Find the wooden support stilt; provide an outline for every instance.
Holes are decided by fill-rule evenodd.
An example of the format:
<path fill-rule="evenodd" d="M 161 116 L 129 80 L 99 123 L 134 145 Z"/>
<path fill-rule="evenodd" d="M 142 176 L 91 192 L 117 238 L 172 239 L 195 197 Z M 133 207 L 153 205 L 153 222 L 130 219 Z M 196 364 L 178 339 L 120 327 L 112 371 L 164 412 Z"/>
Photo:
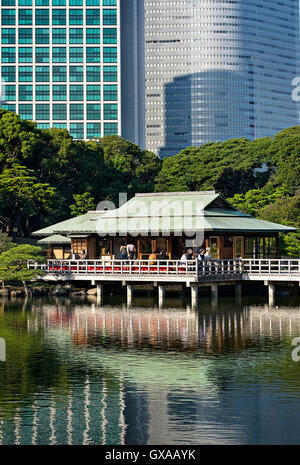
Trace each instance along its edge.
<path fill-rule="evenodd" d="M 132 305 L 133 301 L 134 289 L 133 284 L 127 284 L 127 305 L 130 306 Z"/>
<path fill-rule="evenodd" d="M 103 305 L 104 295 L 104 291 L 103 284 L 101 283 L 97 283 L 97 305 L 99 306 Z"/>
<path fill-rule="evenodd" d="M 162 284 L 158 284 L 158 292 L 159 304 L 159 308 L 163 308 L 165 304 L 165 286 Z"/>
<path fill-rule="evenodd" d="M 191 303 L 192 309 L 196 309 L 198 308 L 199 298 L 199 289 L 197 284 L 191 284 Z"/>

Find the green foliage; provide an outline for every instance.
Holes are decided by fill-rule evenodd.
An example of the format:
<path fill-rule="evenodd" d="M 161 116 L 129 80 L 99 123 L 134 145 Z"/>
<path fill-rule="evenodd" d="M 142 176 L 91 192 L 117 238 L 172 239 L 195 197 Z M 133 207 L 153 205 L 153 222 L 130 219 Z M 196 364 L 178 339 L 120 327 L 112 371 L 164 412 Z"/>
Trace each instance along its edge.
<path fill-rule="evenodd" d="M 75 217 L 87 213 L 88 211 L 95 210 L 96 204 L 95 205 L 95 200 L 88 192 L 83 194 L 74 195 L 75 204 L 74 204 L 70 206 L 71 216 Z"/>
<path fill-rule="evenodd" d="M 258 189 L 254 189 L 250 190 L 244 194 L 237 194 L 233 197 L 227 199 L 235 208 L 239 210 L 249 214 L 253 216 L 257 216 L 261 209 L 273 203 L 277 199 L 279 199 L 286 194 L 285 188 L 276 188 L 273 192 L 269 193 L 266 189 L 262 190 Z"/>
<path fill-rule="evenodd" d="M 28 261 L 43 262 L 45 258 L 39 254 L 41 254 L 41 249 L 42 248 L 28 245 L 21 245 L 14 247 L 0 255 L 0 280 L 7 282 L 14 281 L 18 281 L 23 282 L 25 287 L 25 282 L 36 278 L 42 274 L 41 270 L 28 269 L 27 266 Z"/>
<path fill-rule="evenodd" d="M 294 197 L 283 197 L 278 199 L 261 209 L 259 213 L 259 217 L 265 220 L 290 226 L 297 228 L 300 228 L 300 190 Z M 296 258 L 300 258 L 300 231 L 295 233 L 291 233 L 287 235 L 282 235 L 280 238 L 280 251 L 282 256 L 287 256 Z"/>
<path fill-rule="evenodd" d="M 0 232 L 0 255 L 8 250 L 12 247 L 13 247 L 12 240 L 6 233 Z"/>
<path fill-rule="evenodd" d="M 15 164 L 10 168 L 4 169 L 0 177 L 0 198 L 1 220 L 3 226 L 11 231 L 15 229 L 23 235 L 30 235 L 30 218 L 41 215 L 53 207 L 56 198 L 55 189 L 48 184 L 43 183 L 39 183 L 32 170 L 27 169 L 26 167 Z"/>
<path fill-rule="evenodd" d="M 268 159 L 266 155 L 266 151 L 269 147 L 272 139 L 261 139 L 253 142 L 243 139 L 234 139 L 221 143 L 213 143 L 205 144 L 200 147 L 190 147 L 182 151 L 177 155 L 164 159 L 162 163 L 162 168 L 156 179 L 156 191 L 187 191 L 208 190 L 215 189 L 225 196 L 229 197 L 241 192 L 245 193 L 251 188 L 261 188 L 268 180 L 272 172 L 273 167 L 268 165 Z"/>
<path fill-rule="evenodd" d="M 151 152 L 142 150 L 139 146 L 123 139 L 118 136 L 107 136 L 99 140 L 104 154 L 104 161 L 106 166 L 108 177 L 105 189 L 105 198 L 116 202 L 120 192 L 128 193 L 130 197 L 137 192 L 153 192 L 155 184 L 155 179 L 159 172 L 161 167 L 161 162 L 157 156 Z"/>

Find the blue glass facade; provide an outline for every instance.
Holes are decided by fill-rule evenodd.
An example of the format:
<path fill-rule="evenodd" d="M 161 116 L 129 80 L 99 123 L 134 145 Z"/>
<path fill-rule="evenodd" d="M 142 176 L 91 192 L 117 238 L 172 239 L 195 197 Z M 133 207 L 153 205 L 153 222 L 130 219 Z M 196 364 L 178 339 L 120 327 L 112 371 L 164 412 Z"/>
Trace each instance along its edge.
<path fill-rule="evenodd" d="M 283 3 L 269 0 L 259 0 L 255 2 L 244 0 L 237 1 L 189 0 L 181 3 L 174 0 L 163 2 L 156 0 L 145 0 L 146 12 L 146 147 L 162 156 L 170 156 L 191 145 L 197 146 L 207 142 L 221 141 L 236 137 L 254 138 L 270 136 L 285 128 L 299 123 L 297 105 L 292 99 L 292 80 L 298 74 L 297 65 L 298 57 L 299 0 L 287 0 Z"/>

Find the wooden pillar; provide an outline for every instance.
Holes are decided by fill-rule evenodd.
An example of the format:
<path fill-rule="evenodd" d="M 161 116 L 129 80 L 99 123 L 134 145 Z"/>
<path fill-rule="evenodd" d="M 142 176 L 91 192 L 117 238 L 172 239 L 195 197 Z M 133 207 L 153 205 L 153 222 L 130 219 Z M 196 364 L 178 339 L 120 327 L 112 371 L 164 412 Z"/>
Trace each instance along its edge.
<path fill-rule="evenodd" d="M 275 284 L 273 284 L 269 283 L 268 289 L 269 299 L 269 305 L 270 307 L 274 307 L 275 305 Z"/>
<path fill-rule="evenodd" d="M 192 283 L 194 284 L 191 284 L 191 305 L 193 310 L 198 308 L 199 298 L 199 289 L 197 284 L 196 283 Z"/>
<path fill-rule="evenodd" d="M 237 285 L 236 283 L 235 289 L 235 293 L 236 299 L 238 303 L 241 303 L 242 297 L 242 284 L 238 283 Z"/>
<path fill-rule="evenodd" d="M 265 286 L 268 286 L 268 298 L 270 308 L 275 306 L 275 301 L 276 291 L 275 284 L 271 283 L 267 281 L 264 282 Z"/>
<path fill-rule="evenodd" d="M 104 291 L 103 284 L 101 283 L 97 283 L 97 305 L 99 306 L 103 305 L 104 295 Z"/>
<path fill-rule="evenodd" d="M 134 288 L 133 284 L 128 284 L 127 282 L 127 305 L 130 306 L 131 306 L 133 302 Z"/>
<path fill-rule="evenodd" d="M 159 304 L 159 308 L 163 308 L 165 304 L 165 286 L 162 284 L 158 284 L 158 292 Z"/>
<path fill-rule="evenodd" d="M 218 284 L 214 283 L 215 284 L 211 284 L 211 289 L 212 305 L 215 309 L 217 307 L 218 303 Z"/>

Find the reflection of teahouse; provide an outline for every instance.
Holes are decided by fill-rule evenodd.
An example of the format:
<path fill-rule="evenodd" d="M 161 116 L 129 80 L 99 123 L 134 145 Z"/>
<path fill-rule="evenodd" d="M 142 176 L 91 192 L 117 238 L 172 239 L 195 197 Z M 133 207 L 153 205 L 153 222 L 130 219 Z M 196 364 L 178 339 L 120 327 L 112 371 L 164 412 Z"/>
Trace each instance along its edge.
<path fill-rule="evenodd" d="M 210 250 L 210 254 L 213 259 L 248 258 L 279 258 L 279 234 L 297 231 L 293 228 L 257 219 L 237 210 L 218 194 L 214 191 L 202 192 L 139 194 L 115 211 L 90 212 L 84 215 L 65 221 L 35 232 L 34 235 L 47 237 L 59 234 L 71 242 L 70 248 L 79 256 L 82 250 L 86 251 L 89 259 L 97 259 L 101 257 L 121 259 L 121 242 L 135 247 L 135 259 L 147 260 L 152 252 L 164 250 L 170 259 L 180 259 L 183 250 L 191 248 L 194 258 L 198 253 L 199 247 Z M 49 243 L 49 247 L 53 252 L 55 247 Z"/>

